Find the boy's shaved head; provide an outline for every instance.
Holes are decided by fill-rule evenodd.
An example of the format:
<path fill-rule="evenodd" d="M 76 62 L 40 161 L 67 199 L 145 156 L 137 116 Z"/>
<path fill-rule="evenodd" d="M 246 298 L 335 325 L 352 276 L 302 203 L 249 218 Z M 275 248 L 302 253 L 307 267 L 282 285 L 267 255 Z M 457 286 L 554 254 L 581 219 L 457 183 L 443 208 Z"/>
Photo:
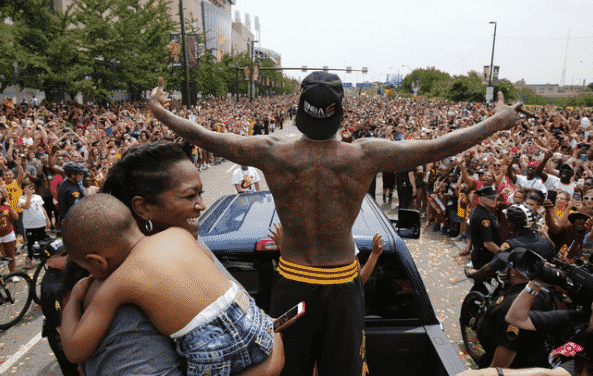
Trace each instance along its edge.
<path fill-rule="evenodd" d="M 124 241 L 125 236 L 137 225 L 128 207 L 116 198 L 108 194 L 99 193 L 85 197 L 74 205 L 68 212 L 62 226 L 63 241 L 67 251 L 76 261 L 91 253 L 101 254 L 105 247 L 114 245 Z"/>

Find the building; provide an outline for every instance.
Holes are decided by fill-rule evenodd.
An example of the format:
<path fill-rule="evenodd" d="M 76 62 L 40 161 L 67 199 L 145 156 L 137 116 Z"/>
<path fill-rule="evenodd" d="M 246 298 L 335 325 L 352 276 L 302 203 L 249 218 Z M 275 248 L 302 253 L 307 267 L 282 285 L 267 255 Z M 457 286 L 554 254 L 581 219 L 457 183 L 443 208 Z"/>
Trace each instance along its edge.
<path fill-rule="evenodd" d="M 579 94 L 587 90 L 587 88 L 584 84 L 582 85 L 569 85 L 561 86 L 557 84 L 543 84 L 527 85 L 523 79 L 514 83 L 514 88 L 519 89 L 525 88 L 530 89 L 536 94 L 550 99 L 563 98 L 571 97 Z"/>
<path fill-rule="evenodd" d="M 239 21 L 237 21 L 232 23 L 231 46 L 231 53 L 234 55 L 247 54 L 249 51 L 249 46 L 251 42 L 255 40 L 253 33 L 242 23 Z"/>
<path fill-rule="evenodd" d="M 169 12 L 172 17 L 179 18 L 179 2 L 183 4 L 186 32 L 192 32 L 200 33 L 205 30 L 206 38 L 206 43 L 205 47 L 212 50 L 214 55 L 220 61 L 223 55 L 231 53 L 232 30 L 231 7 L 236 4 L 236 0 L 166 0 L 169 4 Z M 50 6 L 54 11 L 63 12 L 72 4 L 73 0 L 51 0 Z"/>

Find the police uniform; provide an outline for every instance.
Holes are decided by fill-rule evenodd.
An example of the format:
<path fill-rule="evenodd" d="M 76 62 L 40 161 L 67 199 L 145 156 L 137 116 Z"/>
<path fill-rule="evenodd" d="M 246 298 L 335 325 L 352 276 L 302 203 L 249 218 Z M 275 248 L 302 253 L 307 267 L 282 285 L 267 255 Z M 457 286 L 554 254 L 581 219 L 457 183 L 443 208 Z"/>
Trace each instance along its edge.
<path fill-rule="evenodd" d="M 59 194 L 58 198 L 59 204 L 60 216 L 63 221 L 69 209 L 77 202 L 85 196 L 83 191 L 77 182 L 73 182 L 67 179 L 61 183 L 59 190 Z"/>
<path fill-rule="evenodd" d="M 477 336 L 480 343 L 485 350 L 485 354 L 479 361 L 479 368 L 488 367 L 492 360 L 495 351 L 498 346 L 502 346 L 517 353 L 509 368 L 542 367 L 548 368 L 548 354 L 549 350 L 546 346 L 545 337 L 534 331 L 522 330 L 517 327 L 506 322 L 505 317 L 516 296 L 524 289 L 526 282 L 511 286 L 499 296 L 494 298 L 478 327 Z M 549 294 L 539 293 L 533 304 L 534 309 L 541 311 L 552 310 L 553 302 Z"/>
<path fill-rule="evenodd" d="M 472 248 L 471 260 L 474 268 L 478 270 L 493 259 L 494 254 L 484 246 L 484 242 L 492 241 L 494 243 L 499 247 L 502 243 L 498 221 L 495 216 L 487 209 L 480 205 L 478 205 L 473 210 L 470 219 L 470 232 L 472 244 Z"/>
<path fill-rule="evenodd" d="M 501 245 L 501 251 L 511 252 L 513 249 L 522 248 L 528 249 L 538 254 L 548 261 L 551 261 L 556 255 L 553 243 L 548 239 L 538 233 L 528 229 L 524 229 Z"/>

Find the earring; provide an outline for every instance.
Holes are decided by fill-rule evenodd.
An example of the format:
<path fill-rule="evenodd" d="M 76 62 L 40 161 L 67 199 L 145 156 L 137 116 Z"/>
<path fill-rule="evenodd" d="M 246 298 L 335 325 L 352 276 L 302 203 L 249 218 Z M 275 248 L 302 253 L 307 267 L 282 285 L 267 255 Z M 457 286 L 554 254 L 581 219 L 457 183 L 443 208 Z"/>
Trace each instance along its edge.
<path fill-rule="evenodd" d="M 146 231 L 149 233 L 152 232 L 153 228 L 153 224 L 152 224 L 151 220 L 147 220 L 147 222 L 145 224 Z"/>

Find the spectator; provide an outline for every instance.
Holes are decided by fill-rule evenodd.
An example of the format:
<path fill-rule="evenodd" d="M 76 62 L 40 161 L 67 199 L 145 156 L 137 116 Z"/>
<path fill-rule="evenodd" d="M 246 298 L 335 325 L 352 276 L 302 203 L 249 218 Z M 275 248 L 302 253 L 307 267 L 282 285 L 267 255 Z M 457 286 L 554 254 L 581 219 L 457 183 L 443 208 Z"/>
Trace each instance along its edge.
<path fill-rule="evenodd" d="M 14 260 L 15 258 L 16 238 L 13 228 L 13 223 L 18 219 L 18 215 L 10 205 L 4 194 L 0 199 L 0 254 L 3 256 L 9 257 L 13 259 L 13 261 L 8 264 L 9 272 L 14 272 L 16 264 Z M 1 191 L 6 191 L 3 187 Z"/>
<path fill-rule="evenodd" d="M 256 169 L 252 167 L 246 165 L 242 165 L 235 169 L 232 176 L 231 181 L 235 188 L 238 194 L 239 193 L 255 192 L 260 190 L 260 177 Z"/>
<path fill-rule="evenodd" d="M 555 234 L 557 238 L 564 240 L 556 243 L 556 249 L 558 253 L 558 257 L 569 262 L 574 262 L 582 254 L 583 240 L 591 225 L 586 223 L 593 218 L 593 212 L 590 208 L 584 207 L 578 211 L 567 215 L 570 222 L 570 226 L 560 226 L 554 221 L 553 212 L 553 206 L 549 200 L 545 200 L 544 205 L 546 212 L 546 224 L 551 234 Z"/>
<path fill-rule="evenodd" d="M 543 160 L 539 164 L 536 170 L 536 174 L 541 179 L 545 186 L 547 191 L 567 191 L 572 198 L 575 191 L 576 183 L 572 182 L 571 179 L 574 174 L 574 168 L 569 164 L 562 164 L 556 173 L 558 176 L 554 174 L 549 174 L 544 171 L 544 167 L 546 166 L 548 161 L 554 154 L 549 150 L 546 150 Z"/>
<path fill-rule="evenodd" d="M 540 177 L 537 176 L 536 173 L 539 163 L 535 161 L 528 162 L 527 171 L 527 175 L 517 175 L 513 166 L 514 163 L 518 162 L 518 158 L 515 156 L 512 161 L 507 168 L 507 172 L 508 176 L 512 183 L 523 189 L 527 191 L 532 190 L 538 190 L 545 194 L 547 190 Z"/>
<path fill-rule="evenodd" d="M 16 157 L 16 169 L 18 170 L 18 174 L 15 179 L 14 173 L 12 169 L 4 169 L 3 175 L 4 183 L 3 185 L 5 189 L 3 193 L 13 210 L 18 213 L 18 217 L 14 222 L 16 229 L 16 234 L 20 234 L 22 238 L 22 244 L 24 247 L 27 243 L 26 235 L 23 224 L 22 217 L 22 211 L 18 204 L 18 199 L 22 196 L 23 192 L 20 187 L 24 179 L 24 172 L 21 163 L 20 157 Z"/>
<path fill-rule="evenodd" d="M 24 195 L 19 198 L 18 203 L 23 213 L 23 223 L 26 233 L 28 241 L 27 246 L 28 254 L 24 268 L 26 269 L 30 269 L 32 265 L 33 251 L 33 246 L 35 242 L 47 239 L 46 229 L 50 228 L 51 223 L 43 205 L 43 201 L 42 197 L 34 193 L 34 184 L 29 180 L 25 180 L 22 185 L 22 190 L 24 191 Z"/>
<path fill-rule="evenodd" d="M 82 183 L 86 172 L 88 171 L 83 164 L 74 162 L 69 162 L 64 165 L 64 169 L 67 179 L 60 184 L 59 193 L 59 208 L 61 219 L 65 218 L 69 209 L 77 202 L 85 196 L 83 188 L 79 183 Z"/>

